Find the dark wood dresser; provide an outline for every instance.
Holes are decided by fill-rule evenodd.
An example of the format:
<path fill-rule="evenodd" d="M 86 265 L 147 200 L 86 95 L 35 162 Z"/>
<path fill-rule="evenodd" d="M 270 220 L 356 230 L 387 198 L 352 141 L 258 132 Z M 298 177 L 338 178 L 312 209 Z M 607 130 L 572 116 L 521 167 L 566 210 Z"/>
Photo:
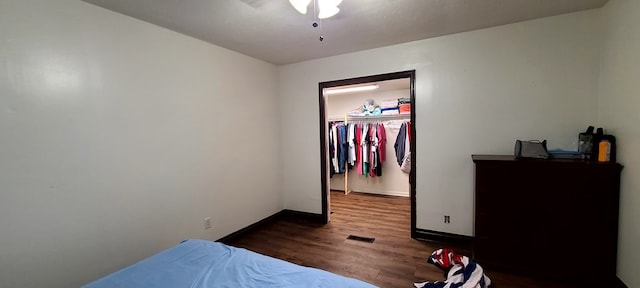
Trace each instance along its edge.
<path fill-rule="evenodd" d="M 622 165 L 615 163 L 597 163 L 580 160 L 525 160 L 503 155 L 472 155 L 475 166 L 475 233 L 473 245 L 473 258 L 486 268 L 576 283 L 602 284 L 611 283 L 616 276 L 616 264 L 620 176 Z"/>

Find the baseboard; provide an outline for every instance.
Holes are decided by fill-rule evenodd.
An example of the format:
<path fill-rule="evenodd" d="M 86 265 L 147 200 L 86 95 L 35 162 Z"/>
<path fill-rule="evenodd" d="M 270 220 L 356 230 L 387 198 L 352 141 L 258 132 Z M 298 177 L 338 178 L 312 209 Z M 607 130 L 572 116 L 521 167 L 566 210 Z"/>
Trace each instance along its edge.
<path fill-rule="evenodd" d="M 302 221 L 306 221 L 323 225 L 327 223 L 322 214 L 318 214 L 306 212 L 284 209 L 259 221 L 219 239 L 216 241 L 229 244 L 239 239 L 257 229 L 276 220 L 284 218 L 292 219 Z M 450 243 L 464 245 L 471 245 L 472 241 L 472 237 L 463 235 L 436 231 L 423 229 L 416 229 L 412 233 L 412 238 L 433 242 Z M 618 281 L 623 285 L 622 281 Z M 623 288 L 627 286 L 619 286 Z"/>
<path fill-rule="evenodd" d="M 285 210 L 282 210 L 257 222 L 250 225 L 232 233 L 217 240 L 217 241 L 222 243 L 229 244 L 239 239 L 257 229 L 265 225 L 275 221 L 279 219 L 285 215 Z"/>
<path fill-rule="evenodd" d="M 615 279 L 614 287 L 619 288 L 628 288 L 628 287 L 620 278 L 616 276 Z"/>
<path fill-rule="evenodd" d="M 412 234 L 412 238 L 428 241 L 435 242 L 447 243 L 451 243 L 463 245 L 471 245 L 473 237 L 469 236 L 463 235 L 444 232 L 422 229 L 416 229 Z"/>
<path fill-rule="evenodd" d="M 354 192 L 361 193 L 378 195 L 389 196 L 407 197 L 411 197 L 410 196 L 409 192 L 395 191 L 364 191 L 350 190 L 350 192 Z M 331 191 L 345 192 L 344 191 L 344 189 L 331 189 Z"/>
<path fill-rule="evenodd" d="M 273 222 L 280 219 L 285 218 L 307 221 L 320 224 L 326 224 L 324 218 L 321 214 L 317 214 L 292 210 L 285 209 L 278 212 L 259 221 L 241 229 L 219 239 L 217 241 L 222 243 L 229 244 L 236 241 L 241 238 L 245 236 L 255 230 L 265 225 Z"/>
<path fill-rule="evenodd" d="M 308 212 L 304 212 L 286 209 L 281 211 L 283 215 L 281 216 L 283 217 L 294 218 L 298 220 L 303 220 L 315 223 L 322 224 L 326 224 L 326 220 L 324 218 L 322 214 L 317 214 Z"/>
<path fill-rule="evenodd" d="M 350 192 L 355 192 L 369 194 L 370 194 L 389 196 L 408 197 L 410 197 L 409 192 L 395 191 L 368 191 L 364 192 L 360 191 L 352 191 Z"/>

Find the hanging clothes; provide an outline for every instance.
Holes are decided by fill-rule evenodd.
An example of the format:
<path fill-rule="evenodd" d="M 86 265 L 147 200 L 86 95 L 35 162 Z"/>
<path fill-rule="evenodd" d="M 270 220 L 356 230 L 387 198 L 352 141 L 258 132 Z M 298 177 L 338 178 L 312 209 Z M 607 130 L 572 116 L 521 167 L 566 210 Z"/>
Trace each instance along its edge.
<path fill-rule="evenodd" d="M 366 177 L 378 177 L 382 176 L 383 163 L 386 161 L 386 145 L 387 141 L 385 127 L 383 123 L 367 122 L 357 122 L 344 124 L 343 122 L 329 122 L 329 146 L 330 168 L 330 176 L 345 173 L 347 169 L 355 168 L 355 172 Z M 400 165 L 405 154 L 409 152 L 408 127 L 406 121 L 402 125 L 394 146 Z"/>
<path fill-rule="evenodd" d="M 334 165 L 337 173 L 340 173 L 339 164 L 339 156 L 341 151 L 340 148 L 340 140 L 338 128 L 338 124 L 334 124 L 333 130 L 334 132 L 334 142 L 335 148 L 336 153 L 333 159 Z"/>
<path fill-rule="evenodd" d="M 396 138 L 396 141 L 394 145 L 397 163 L 401 166 L 405 155 L 405 148 L 407 136 L 406 135 L 407 127 L 406 123 L 402 123 L 400 129 Z"/>
<path fill-rule="evenodd" d="M 347 140 L 349 148 L 348 149 L 348 162 L 351 167 L 355 166 L 356 158 L 356 131 L 355 133 L 356 124 L 354 123 L 349 123 L 348 127 Z"/>
<path fill-rule="evenodd" d="M 333 140 L 334 137 L 332 128 L 333 124 L 332 122 L 329 122 L 329 142 L 329 147 L 330 173 L 330 177 L 334 177 L 332 176 L 337 173 L 334 165 L 333 160 L 335 156 L 335 148 Z"/>
<path fill-rule="evenodd" d="M 378 123 L 377 126 L 378 126 L 376 130 L 377 132 L 377 142 L 378 152 L 376 156 L 377 158 L 377 165 L 375 171 L 375 175 L 379 177 L 382 176 L 382 171 L 384 159 L 384 156 L 386 148 L 386 134 L 384 125 L 382 123 Z"/>
<path fill-rule="evenodd" d="M 404 155 L 403 159 L 409 155 L 410 153 L 410 123 L 408 120 L 406 123 L 406 135 L 405 144 Z"/>
<path fill-rule="evenodd" d="M 347 128 L 342 122 L 329 122 L 329 147 L 330 169 L 330 176 L 333 176 L 335 174 L 340 174 L 345 173 L 346 165 L 348 158 Z"/>
<path fill-rule="evenodd" d="M 378 160 L 379 162 L 378 155 L 378 139 L 377 134 L 378 124 L 376 123 L 372 123 L 371 126 L 372 127 L 370 135 L 371 139 L 371 167 L 369 175 L 372 177 L 376 177 L 376 170 L 378 166 Z"/>
<path fill-rule="evenodd" d="M 341 173 L 345 173 L 346 169 L 345 165 L 348 160 L 348 154 L 347 131 L 346 127 L 347 128 L 343 123 L 342 125 L 338 125 L 339 143 L 339 151 L 338 160 L 339 172 Z"/>
<path fill-rule="evenodd" d="M 356 142 L 354 144 L 356 147 L 356 164 L 354 165 L 358 174 L 362 174 L 361 171 L 363 170 L 362 159 L 362 149 L 361 145 L 362 139 L 362 125 L 360 124 L 356 124 L 355 133 L 356 138 Z"/>
<path fill-rule="evenodd" d="M 362 170 L 360 174 L 365 175 L 363 176 L 368 177 L 368 172 L 370 168 L 370 155 L 369 157 L 370 151 L 370 140 L 369 136 L 370 128 L 370 124 L 366 123 L 364 125 L 363 123 L 362 138 L 361 146 L 362 148 L 362 153 L 361 157 L 362 161 Z"/>
<path fill-rule="evenodd" d="M 383 147 L 379 150 L 379 154 L 381 162 L 387 161 L 386 160 L 386 148 L 385 150 L 387 140 L 386 139 L 386 130 L 385 126 L 381 123 L 379 125 L 378 133 L 379 143 L 379 147 Z"/>

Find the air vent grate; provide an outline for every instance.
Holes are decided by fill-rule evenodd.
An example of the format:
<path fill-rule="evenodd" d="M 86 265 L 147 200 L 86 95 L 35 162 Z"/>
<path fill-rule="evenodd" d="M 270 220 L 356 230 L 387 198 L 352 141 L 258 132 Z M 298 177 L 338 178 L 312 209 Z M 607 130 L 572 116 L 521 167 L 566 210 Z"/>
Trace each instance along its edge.
<path fill-rule="evenodd" d="M 375 238 L 369 237 L 365 237 L 353 235 L 349 235 L 347 238 L 347 239 L 352 240 L 359 241 L 363 242 L 372 243 L 375 241 Z"/>

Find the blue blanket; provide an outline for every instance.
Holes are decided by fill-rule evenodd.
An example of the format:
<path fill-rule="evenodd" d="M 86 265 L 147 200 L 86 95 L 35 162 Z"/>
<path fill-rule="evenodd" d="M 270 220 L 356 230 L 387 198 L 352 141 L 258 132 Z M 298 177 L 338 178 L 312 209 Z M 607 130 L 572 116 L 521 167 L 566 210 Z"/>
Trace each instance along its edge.
<path fill-rule="evenodd" d="M 259 254 L 245 249 L 232 247 L 216 242 L 201 240 L 185 240 L 180 244 L 86 285 L 87 288 L 146 287 L 171 288 L 188 287 L 192 288 L 199 287 L 316 287 L 337 287 L 370 288 L 375 286 L 355 279 L 342 276 L 318 269 L 300 266 L 292 263 Z"/>

